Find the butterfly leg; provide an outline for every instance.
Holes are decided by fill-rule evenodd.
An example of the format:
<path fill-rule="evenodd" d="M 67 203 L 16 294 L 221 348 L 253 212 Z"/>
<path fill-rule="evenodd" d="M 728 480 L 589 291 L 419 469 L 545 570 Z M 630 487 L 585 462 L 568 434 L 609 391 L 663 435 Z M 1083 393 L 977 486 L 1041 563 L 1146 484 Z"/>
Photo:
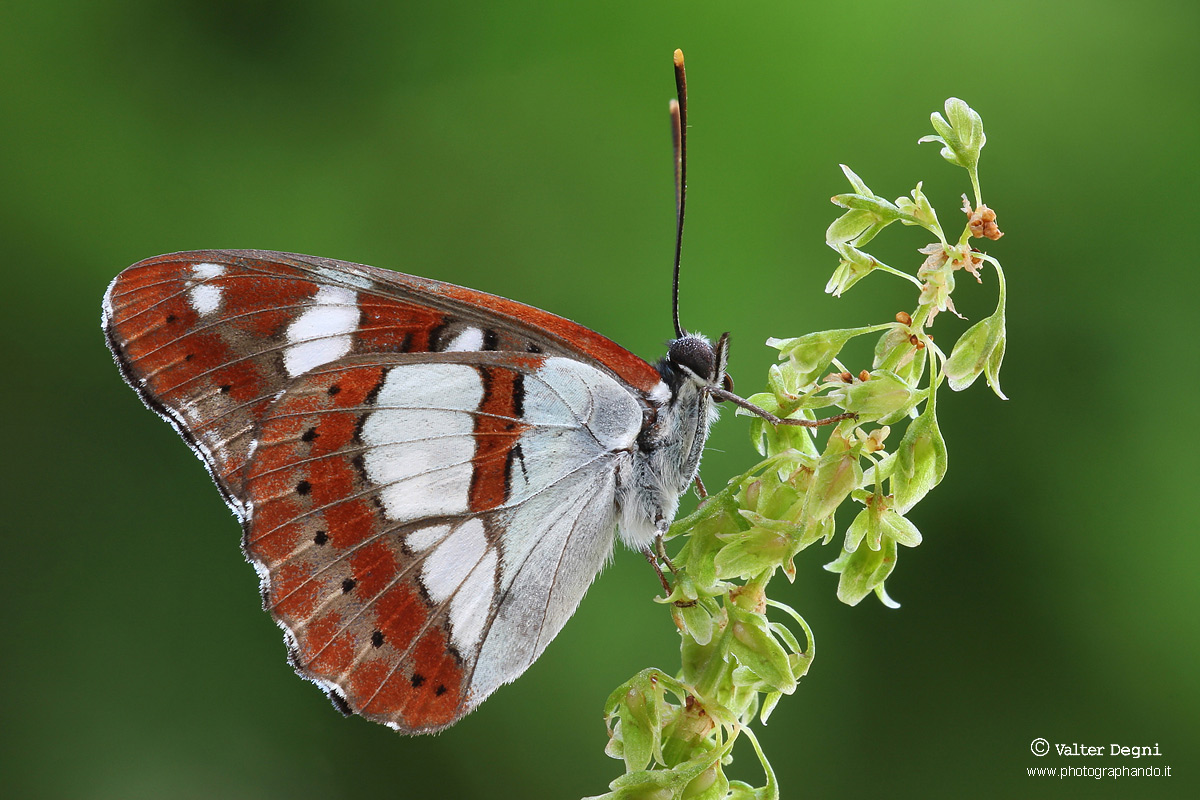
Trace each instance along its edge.
<path fill-rule="evenodd" d="M 663 573 L 658 561 L 658 557 L 654 551 L 648 546 L 641 552 L 654 569 L 661 583 L 666 594 L 670 595 L 672 590 L 670 585 Z M 661 543 L 661 536 L 656 541 Z"/>
<path fill-rule="evenodd" d="M 666 593 L 669 597 L 673 591 L 661 569 L 659 561 L 665 564 L 674 576 L 678 576 L 678 571 L 666 552 L 663 536 L 661 532 L 655 538 L 654 550 L 648 547 L 643 550 L 643 554 L 654 568 Z M 681 608 L 695 606 L 696 600 L 687 601 L 679 600 L 672 603 L 677 607 Z"/>
<path fill-rule="evenodd" d="M 666 552 L 663 534 L 660 532 L 655 539 L 655 552 L 657 557 L 665 563 L 673 575 L 678 575 L 678 571 L 670 559 Z"/>

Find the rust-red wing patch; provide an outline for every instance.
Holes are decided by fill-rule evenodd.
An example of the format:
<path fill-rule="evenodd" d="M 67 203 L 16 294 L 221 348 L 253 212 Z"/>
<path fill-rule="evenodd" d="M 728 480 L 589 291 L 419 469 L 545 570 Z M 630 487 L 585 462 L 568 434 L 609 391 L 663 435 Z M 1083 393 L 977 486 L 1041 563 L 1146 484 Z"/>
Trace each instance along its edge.
<path fill-rule="evenodd" d="M 264 604 L 290 636 L 292 661 L 300 673 L 332 691 L 354 712 L 409 732 L 436 730 L 455 721 L 467 711 L 462 683 L 464 658 L 451 647 L 445 614 L 431 605 L 420 584 L 420 560 L 402 546 L 403 527 L 387 520 L 376 500 L 379 487 L 371 483 L 362 466 L 361 419 L 371 411 L 371 397 L 387 373 L 384 365 L 334 365 L 299 377 L 271 408 L 260 427 L 260 441 L 246 473 L 245 493 L 253 511 L 244 542 L 246 553 L 264 575 Z"/>
<path fill-rule="evenodd" d="M 529 427 L 522 421 L 524 390 L 524 373 L 515 370 L 481 366 L 480 371 L 483 388 L 483 399 L 475 423 L 474 435 L 476 442 L 473 474 L 469 497 L 469 510 L 483 511 L 499 507 L 507 500 L 510 487 L 509 483 L 513 459 L 520 457 L 518 438 Z"/>

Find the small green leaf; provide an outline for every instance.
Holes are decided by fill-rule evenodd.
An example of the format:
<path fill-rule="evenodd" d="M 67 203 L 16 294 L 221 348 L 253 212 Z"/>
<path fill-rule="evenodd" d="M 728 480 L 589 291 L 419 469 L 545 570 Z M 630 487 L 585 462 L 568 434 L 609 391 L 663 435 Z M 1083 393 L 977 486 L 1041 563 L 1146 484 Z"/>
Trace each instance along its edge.
<path fill-rule="evenodd" d="M 1008 399 L 1001 389 L 999 381 L 999 372 L 1006 349 L 1006 332 L 1001 324 L 1001 333 L 993 347 L 984 370 L 988 386 L 1002 399 Z"/>
<path fill-rule="evenodd" d="M 852 242 L 877 223 L 878 217 L 865 209 L 851 209 L 834 221 L 826 231 L 826 240 L 829 245 L 842 244 Z"/>
<path fill-rule="evenodd" d="M 931 116 L 931 122 L 937 134 L 920 137 L 919 142 L 937 142 L 943 145 L 941 155 L 949 162 L 973 171 L 977 168 L 980 152 L 986 142 L 981 117 L 963 101 L 957 98 L 949 98 L 945 104 L 946 117 L 935 111 Z"/>
<path fill-rule="evenodd" d="M 760 720 L 764 726 L 766 725 L 774 709 L 783 695 L 782 692 L 772 691 L 767 693 L 763 701 L 760 713 Z"/>
<path fill-rule="evenodd" d="M 905 517 L 889 507 L 879 514 L 879 522 L 883 538 L 890 538 L 898 544 L 908 547 L 916 547 L 921 543 L 922 537 L 915 525 Z"/>
<path fill-rule="evenodd" d="M 902 219 L 903 213 L 897 205 L 881 197 L 854 193 L 847 193 L 833 196 L 831 199 L 834 204 L 851 210 L 859 210 L 868 212 L 880 221 L 892 221 Z"/>
<path fill-rule="evenodd" d="M 874 194 L 860 177 L 850 169 L 847 165 L 841 164 L 839 166 L 857 193 L 863 195 L 873 196 Z"/>
<path fill-rule="evenodd" d="M 869 509 L 863 508 L 856 516 L 846 532 L 843 547 L 844 552 L 852 553 L 856 551 L 863 539 L 867 536 L 870 526 L 870 519 L 871 515 Z"/>

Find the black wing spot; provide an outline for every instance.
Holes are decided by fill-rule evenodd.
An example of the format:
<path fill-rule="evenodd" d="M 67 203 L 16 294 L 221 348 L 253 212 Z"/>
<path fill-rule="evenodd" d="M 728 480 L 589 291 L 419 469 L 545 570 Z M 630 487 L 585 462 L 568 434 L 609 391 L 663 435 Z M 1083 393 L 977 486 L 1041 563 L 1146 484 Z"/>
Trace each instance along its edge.
<path fill-rule="evenodd" d="M 230 384 L 220 385 L 219 389 L 222 394 L 227 394 L 231 391 L 232 387 Z"/>
<path fill-rule="evenodd" d="M 190 361 L 194 358 L 194 354 L 190 353 L 189 353 L 185 355 L 184 360 L 186 361 Z"/>
<path fill-rule="evenodd" d="M 525 375 L 522 373 L 517 373 L 514 379 L 512 389 L 514 416 L 519 419 L 524 417 L 524 402 L 525 394 L 524 381 Z"/>
<path fill-rule="evenodd" d="M 177 319 L 176 315 L 172 314 L 168 314 L 165 319 L 166 323 L 171 324 L 169 323 L 174 323 Z"/>
<path fill-rule="evenodd" d="M 384 636 L 381 631 L 375 630 L 371 636 L 371 642 L 373 647 L 378 648 L 382 646 L 384 642 Z"/>
<path fill-rule="evenodd" d="M 311 484 L 306 480 L 302 480 L 296 484 L 296 491 L 301 495 L 307 495 L 311 490 Z"/>
<path fill-rule="evenodd" d="M 439 684 L 435 690 L 435 695 L 440 696 L 446 693 L 447 689 L 444 685 Z"/>
<path fill-rule="evenodd" d="M 328 388 L 327 393 L 330 396 L 334 396 L 341 392 L 341 387 L 337 384 L 333 384 Z"/>
<path fill-rule="evenodd" d="M 526 351 L 532 353 L 539 354 L 543 352 L 542 348 L 535 344 L 531 342 L 526 344 Z"/>
<path fill-rule="evenodd" d="M 482 350 L 485 351 L 494 351 L 498 348 L 499 339 L 498 334 L 493 330 L 489 329 L 484 331 Z"/>
<path fill-rule="evenodd" d="M 325 531 L 321 530 L 316 533 L 313 539 L 314 543 L 319 546 L 323 546 L 327 543 L 329 539 L 328 535 Z"/>
<path fill-rule="evenodd" d="M 312 442 L 319 436 L 315 427 L 311 427 L 305 431 L 300 438 L 305 442 Z"/>
<path fill-rule="evenodd" d="M 418 688 L 425 683 L 426 677 L 418 673 L 414 673 L 411 678 L 411 684 L 414 688 Z"/>
<path fill-rule="evenodd" d="M 523 453 L 520 443 L 516 443 L 509 450 L 506 458 L 505 471 L 505 482 L 506 494 L 511 493 L 511 488 L 513 473 L 513 467 L 514 463 L 519 464 L 525 484 L 529 483 L 529 478 L 524 460 Z"/>
<path fill-rule="evenodd" d="M 343 594 L 350 593 L 348 592 L 352 591 L 356 584 L 356 580 L 352 578 L 345 578 L 342 583 L 342 590 Z"/>

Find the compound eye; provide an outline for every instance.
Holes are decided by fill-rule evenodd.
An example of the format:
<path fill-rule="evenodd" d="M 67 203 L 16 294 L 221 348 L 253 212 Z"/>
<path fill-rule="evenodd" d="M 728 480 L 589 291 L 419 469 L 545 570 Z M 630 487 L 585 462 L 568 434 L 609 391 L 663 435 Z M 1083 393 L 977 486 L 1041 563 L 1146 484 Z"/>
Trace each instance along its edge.
<path fill-rule="evenodd" d="M 728 373 L 723 376 L 722 384 L 722 388 L 727 392 L 734 393 L 734 382 L 731 376 Z"/>
<path fill-rule="evenodd" d="M 694 337 L 684 337 L 671 343 L 668 353 L 668 357 L 671 362 L 686 368 L 703 380 L 709 380 L 715 369 L 715 355 L 711 346 L 707 341 Z"/>

